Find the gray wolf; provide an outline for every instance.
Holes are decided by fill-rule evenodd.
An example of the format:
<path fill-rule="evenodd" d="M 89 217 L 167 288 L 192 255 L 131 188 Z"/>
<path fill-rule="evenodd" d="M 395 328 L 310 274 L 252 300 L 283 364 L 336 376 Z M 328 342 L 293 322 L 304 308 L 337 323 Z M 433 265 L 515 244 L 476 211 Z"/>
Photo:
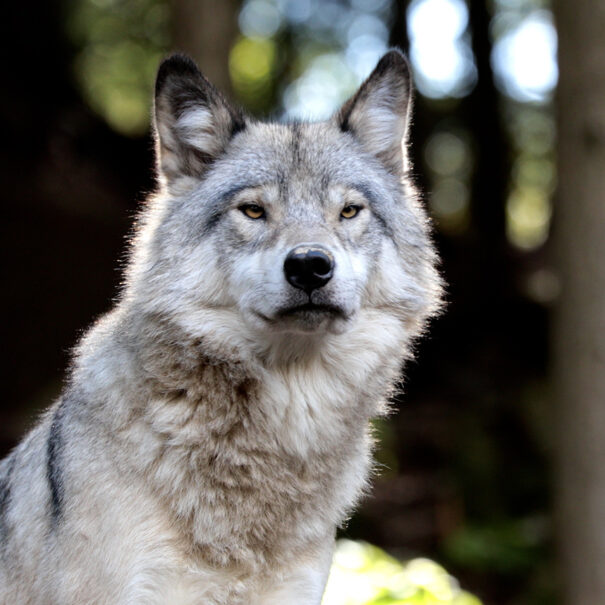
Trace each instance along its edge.
<path fill-rule="evenodd" d="M 414 341 L 439 306 L 441 286 L 425 213 L 408 175 L 407 142 L 412 88 L 407 63 L 400 51 L 391 50 L 338 113 L 325 123 L 261 123 L 233 108 L 186 57 L 174 56 L 161 63 L 156 82 L 154 131 L 156 138 L 158 188 L 143 207 L 133 239 L 122 292 L 115 307 L 92 327 L 77 346 L 64 393 L 0 466 L 0 603 L 25 605 L 140 604 L 319 605 L 329 568 L 335 531 L 348 517 L 366 486 L 371 469 L 371 418 L 383 413 Z"/>

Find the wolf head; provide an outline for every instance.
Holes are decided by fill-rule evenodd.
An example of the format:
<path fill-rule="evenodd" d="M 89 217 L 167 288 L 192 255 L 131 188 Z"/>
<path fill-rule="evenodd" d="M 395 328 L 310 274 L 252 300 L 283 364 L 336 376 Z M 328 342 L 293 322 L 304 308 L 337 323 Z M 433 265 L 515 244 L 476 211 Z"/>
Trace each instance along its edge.
<path fill-rule="evenodd" d="M 409 64 L 398 50 L 388 52 L 356 93 L 329 121 L 317 123 L 263 123 L 250 118 L 230 106 L 187 57 L 176 55 L 162 62 L 156 82 L 155 125 L 159 190 L 144 211 L 129 272 L 126 297 L 137 301 L 140 309 L 170 318 L 193 335 L 224 332 L 226 339 L 234 326 L 252 340 L 291 337 L 294 333 L 316 338 L 344 334 L 377 314 L 396 319 L 413 337 L 438 306 L 440 285 L 425 215 L 408 175 L 407 141 L 411 101 Z"/>

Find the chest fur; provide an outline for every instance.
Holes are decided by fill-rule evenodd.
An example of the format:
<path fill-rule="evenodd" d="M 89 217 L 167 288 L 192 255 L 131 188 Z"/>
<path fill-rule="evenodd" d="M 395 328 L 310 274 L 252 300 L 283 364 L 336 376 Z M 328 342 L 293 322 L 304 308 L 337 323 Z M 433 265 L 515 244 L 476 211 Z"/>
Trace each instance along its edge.
<path fill-rule="evenodd" d="M 138 421 L 147 437 L 144 441 L 147 478 L 204 557 L 222 565 L 240 561 L 267 561 L 285 551 L 293 554 L 332 533 L 353 506 L 366 480 L 370 457 L 370 441 L 367 430 L 368 410 L 362 393 L 354 393 L 318 367 L 268 373 L 255 380 L 235 376 L 220 367 L 209 367 L 202 370 L 195 384 L 154 400 Z"/>

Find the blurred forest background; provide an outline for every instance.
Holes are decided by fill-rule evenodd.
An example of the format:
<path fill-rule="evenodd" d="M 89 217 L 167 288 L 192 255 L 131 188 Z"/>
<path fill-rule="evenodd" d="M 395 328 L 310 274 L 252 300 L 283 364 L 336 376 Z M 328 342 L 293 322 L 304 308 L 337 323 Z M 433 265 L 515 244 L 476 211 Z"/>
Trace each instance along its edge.
<path fill-rule="evenodd" d="M 412 134 L 415 175 L 425 192 L 448 285 L 448 311 L 435 323 L 406 372 L 405 394 L 396 404 L 397 414 L 376 426 L 382 443 L 376 456 L 383 467 L 372 494 L 342 534 L 378 545 L 404 561 L 421 555 L 437 560 L 487 605 L 605 604 L 605 489 L 604 388 L 604 310 L 602 175 L 605 145 L 604 8 L 595 0 L 561 1 L 554 8 L 545 0 L 73 0 L 5 6 L 2 30 L 3 89 L 0 100 L 3 209 L 3 396 L 0 406 L 0 453 L 6 453 L 60 390 L 71 348 L 91 320 L 108 308 L 120 285 L 119 260 L 138 205 L 154 187 L 152 143 L 149 132 L 151 93 L 158 62 L 171 49 L 189 52 L 212 81 L 255 116 L 317 119 L 328 116 L 352 93 L 387 48 L 395 44 L 410 54 L 417 90 Z M 567 170 L 555 170 L 558 121 L 560 152 Z M 561 68 L 559 104 L 554 101 Z M 555 238 L 550 237 L 554 207 Z"/>

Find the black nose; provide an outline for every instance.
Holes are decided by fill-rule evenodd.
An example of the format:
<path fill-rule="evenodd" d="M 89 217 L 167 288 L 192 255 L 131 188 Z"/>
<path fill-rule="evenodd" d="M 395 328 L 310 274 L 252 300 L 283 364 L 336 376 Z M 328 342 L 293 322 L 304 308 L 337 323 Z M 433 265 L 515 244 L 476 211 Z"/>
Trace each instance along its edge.
<path fill-rule="evenodd" d="M 285 260 L 284 265 L 285 276 L 288 282 L 296 288 L 304 290 L 308 293 L 315 289 L 321 288 L 332 278 L 334 266 L 334 261 L 330 252 L 321 246 L 317 245 L 301 245 L 290 251 Z"/>

